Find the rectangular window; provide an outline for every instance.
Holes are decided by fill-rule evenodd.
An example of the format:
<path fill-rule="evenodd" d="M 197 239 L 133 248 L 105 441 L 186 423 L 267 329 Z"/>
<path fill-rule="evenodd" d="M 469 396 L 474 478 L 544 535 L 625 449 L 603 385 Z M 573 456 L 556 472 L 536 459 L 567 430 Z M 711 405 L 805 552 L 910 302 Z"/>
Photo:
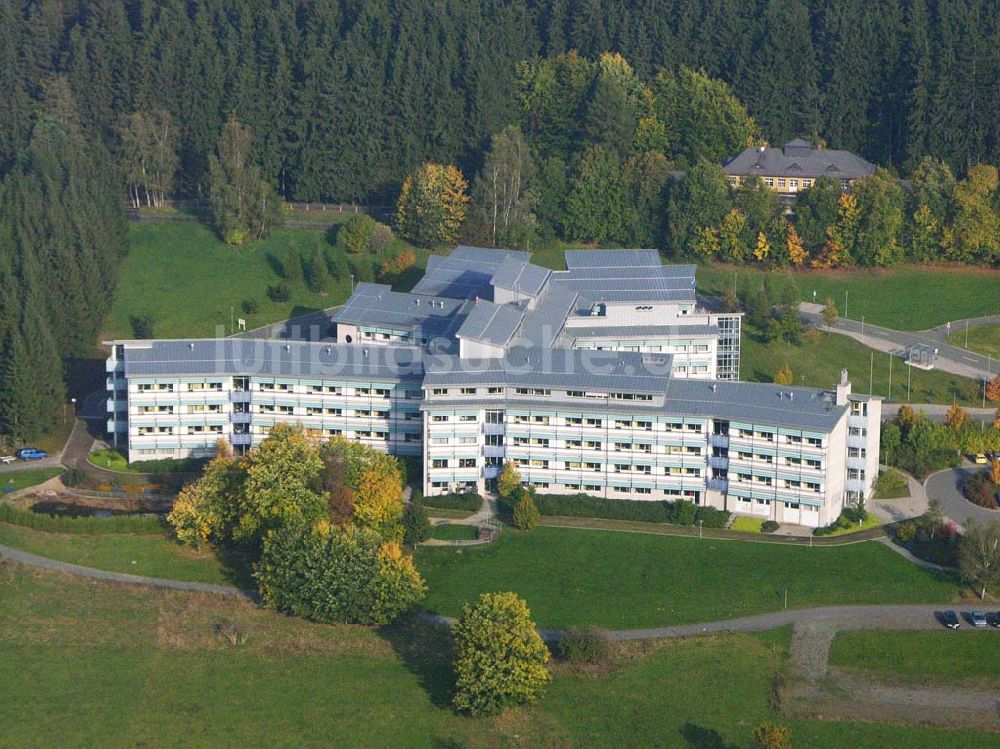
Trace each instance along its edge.
<path fill-rule="evenodd" d="M 503 424 L 503 411 L 497 411 L 489 410 L 485 412 L 486 422 L 488 424 Z"/>
<path fill-rule="evenodd" d="M 432 422 L 437 423 L 448 422 L 448 415 L 432 415 Z"/>
<path fill-rule="evenodd" d="M 477 389 L 473 387 L 464 387 L 459 391 L 463 395 L 476 395 Z"/>
<path fill-rule="evenodd" d="M 459 458 L 459 468 L 471 468 L 476 467 L 476 458 Z"/>
<path fill-rule="evenodd" d="M 485 436 L 485 446 L 503 446 L 503 435 L 495 434 L 489 434 Z"/>
<path fill-rule="evenodd" d="M 443 468 L 448 468 L 448 459 L 432 459 L 432 468 L 438 469 Z"/>
<path fill-rule="evenodd" d="M 501 387 L 489 387 L 488 390 L 488 394 L 492 395 L 497 394 L 502 394 L 503 390 Z"/>
<path fill-rule="evenodd" d="M 448 395 L 448 388 L 434 388 L 431 393 L 436 396 L 441 395 Z"/>

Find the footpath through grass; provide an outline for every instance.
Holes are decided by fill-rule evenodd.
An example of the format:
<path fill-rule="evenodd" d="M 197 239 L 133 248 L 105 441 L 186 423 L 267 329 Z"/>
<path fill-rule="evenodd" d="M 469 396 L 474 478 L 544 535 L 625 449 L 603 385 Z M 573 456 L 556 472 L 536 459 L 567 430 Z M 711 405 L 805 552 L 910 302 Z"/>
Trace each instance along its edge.
<path fill-rule="evenodd" d="M 383 629 L 317 625 L 256 608 L 245 601 L 215 596 L 107 585 L 0 564 L 0 678 L 7 688 L 0 704 L 0 748 L 71 746 L 81 749 L 127 746 L 203 748 L 253 746 L 305 749 L 334 746 L 367 747 L 530 747 L 539 746 L 726 747 L 747 746 L 754 726 L 767 719 L 791 725 L 794 745 L 844 749 L 882 749 L 888 745 L 925 749 L 956 746 L 978 749 L 994 746 L 995 734 L 826 721 L 787 721 L 774 714 L 770 702 L 775 678 L 788 658 L 788 630 L 756 635 L 723 635 L 656 645 L 633 646 L 616 666 L 596 673 L 580 673 L 565 665 L 553 664 L 553 680 L 538 704 L 487 720 L 457 716 L 449 706 L 452 678 L 448 638 L 442 631 L 400 626 Z M 248 634 L 245 645 L 234 647 L 216 632 L 225 622 Z"/>
<path fill-rule="evenodd" d="M 828 297 L 834 300 L 841 315 L 845 315 L 845 295 L 846 291 L 846 317 L 859 321 L 863 315 L 867 322 L 899 330 L 925 330 L 954 320 L 997 314 L 997 299 L 1000 288 L 1000 270 L 972 267 L 902 266 L 887 270 L 775 271 L 712 264 L 699 266 L 697 276 L 699 293 L 720 297 L 725 288 L 732 288 L 734 275 L 760 282 L 766 273 L 777 290 L 789 280 L 794 280 L 803 301 L 813 301 L 813 290 L 817 290 L 816 301 L 822 305 Z"/>
<path fill-rule="evenodd" d="M 222 560 L 211 551 L 198 551 L 181 545 L 160 534 L 131 534 L 125 533 L 103 534 L 69 534 L 44 532 L 0 522 L 0 543 L 34 554 L 56 560 L 115 572 L 188 581 L 245 587 L 255 587 L 245 564 L 238 559 Z"/>
<path fill-rule="evenodd" d="M 984 686 L 1000 691 L 1000 633 L 970 629 L 955 631 L 850 631 L 837 633 L 830 651 L 829 664 L 869 677 L 906 683 L 925 684 L 929 681 Z"/>
<path fill-rule="evenodd" d="M 938 602 L 951 600 L 958 594 L 958 583 L 952 576 L 919 568 L 877 543 L 861 543 L 835 548 L 814 548 L 616 532 L 539 527 L 527 533 L 506 528 L 497 541 L 489 546 L 458 549 L 423 547 L 416 552 L 417 565 L 429 584 L 426 608 L 442 614 L 460 616 L 462 605 L 484 592 L 512 590 L 526 599 L 540 627 L 555 628 L 589 624 L 618 629 L 729 619 L 781 609 L 786 587 L 789 607 L 800 608 L 817 605 Z"/>

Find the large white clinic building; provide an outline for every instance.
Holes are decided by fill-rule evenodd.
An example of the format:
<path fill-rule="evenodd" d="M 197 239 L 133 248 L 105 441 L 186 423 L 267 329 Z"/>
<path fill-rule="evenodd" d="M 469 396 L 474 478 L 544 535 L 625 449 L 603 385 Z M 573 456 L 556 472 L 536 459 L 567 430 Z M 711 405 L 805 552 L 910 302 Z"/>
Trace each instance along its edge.
<path fill-rule="evenodd" d="M 694 266 L 663 266 L 655 250 L 602 250 L 566 252 L 567 271 L 550 271 L 531 264 L 524 253 L 461 246 L 447 256 L 431 256 L 425 277 L 407 294 L 380 284 L 359 284 L 354 295 L 322 325 L 303 331 L 288 325 L 281 338 L 239 337 L 191 340 L 113 341 L 108 362 L 108 431 L 115 443 L 127 448 L 130 460 L 210 455 L 220 437 L 241 451 L 261 443 L 274 423 L 296 423 L 318 441 L 340 435 L 400 455 L 422 455 L 425 494 L 488 489 L 507 460 L 516 463 L 523 480 L 539 492 L 591 494 L 613 500 L 688 500 L 734 512 L 811 526 L 829 524 L 845 505 L 870 495 L 878 469 L 880 400 L 852 394 L 846 371 L 830 391 L 738 381 L 740 314 L 707 311 L 696 300 Z"/>

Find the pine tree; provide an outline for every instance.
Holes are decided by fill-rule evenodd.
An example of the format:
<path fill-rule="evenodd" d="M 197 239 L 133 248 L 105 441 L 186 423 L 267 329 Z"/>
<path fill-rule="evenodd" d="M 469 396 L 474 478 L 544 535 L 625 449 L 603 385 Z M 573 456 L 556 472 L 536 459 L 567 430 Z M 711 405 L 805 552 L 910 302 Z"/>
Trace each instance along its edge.
<path fill-rule="evenodd" d="M 310 290 L 318 293 L 325 292 L 329 281 L 329 275 L 325 258 L 321 246 L 317 245 L 309 262 L 307 282 Z"/>

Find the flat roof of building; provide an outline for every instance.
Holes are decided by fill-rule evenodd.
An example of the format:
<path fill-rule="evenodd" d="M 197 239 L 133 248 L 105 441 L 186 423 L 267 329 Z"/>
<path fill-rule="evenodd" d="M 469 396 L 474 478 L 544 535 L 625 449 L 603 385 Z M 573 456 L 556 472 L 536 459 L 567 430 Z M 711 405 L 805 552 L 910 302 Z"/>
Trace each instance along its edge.
<path fill-rule="evenodd" d="M 463 323 L 456 333 L 456 337 L 466 340 L 480 342 L 495 346 L 503 346 L 507 344 L 520 326 L 524 317 L 524 311 L 514 304 L 506 304 L 500 305 L 481 299 L 473 302 Z"/>
<path fill-rule="evenodd" d="M 418 294 L 392 291 L 390 286 L 382 284 L 360 283 L 343 307 L 333 314 L 331 319 L 335 322 L 371 326 L 380 326 L 404 330 L 419 330 L 431 336 L 441 335 L 449 331 L 455 323 L 454 318 L 463 306 L 464 300 L 448 298 L 433 298 Z"/>
<path fill-rule="evenodd" d="M 367 345 L 243 338 L 221 338 L 217 339 L 173 339 L 114 341 L 126 347 L 125 377 L 167 377 L 209 375 L 232 376 L 275 376 L 317 379 L 348 379 L 355 378 L 394 381 L 420 381 L 423 375 L 422 351 L 414 347 L 377 345 Z"/>
<path fill-rule="evenodd" d="M 521 260 L 509 255 L 497 269 L 492 280 L 492 286 L 536 297 L 543 289 L 551 274 L 550 270 Z"/>

